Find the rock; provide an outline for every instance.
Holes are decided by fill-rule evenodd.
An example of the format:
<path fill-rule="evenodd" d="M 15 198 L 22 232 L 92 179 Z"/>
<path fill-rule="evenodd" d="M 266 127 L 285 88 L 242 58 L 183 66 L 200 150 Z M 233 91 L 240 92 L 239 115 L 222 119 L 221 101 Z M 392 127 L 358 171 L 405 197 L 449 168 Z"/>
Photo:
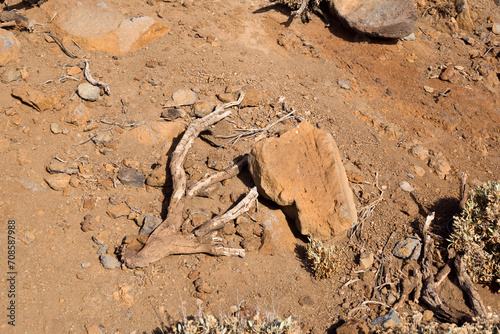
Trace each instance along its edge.
<path fill-rule="evenodd" d="M 285 253 L 289 253 L 294 251 L 296 247 L 296 239 L 291 230 L 285 214 L 275 204 L 262 201 L 259 201 L 259 212 L 255 214 L 255 218 L 264 225 L 264 230 L 262 238 L 262 244 L 259 250 L 260 253 L 268 255 L 279 255 Z"/>
<path fill-rule="evenodd" d="M 111 3 L 98 0 L 87 0 L 83 6 L 79 0 L 55 0 L 47 3 L 44 8 L 47 14 L 58 12 L 53 22 L 66 36 L 63 41 L 67 41 L 71 43 L 72 39 L 82 47 L 87 50 L 99 50 L 115 54 L 123 54 L 137 50 L 142 47 L 163 36 L 171 30 L 168 27 L 148 16 L 140 16 L 129 18 L 125 18 L 116 8 L 112 7 Z"/>
<path fill-rule="evenodd" d="M 411 199 L 405 199 L 402 203 L 398 203 L 400 206 L 400 210 L 404 213 L 411 217 L 416 216 L 419 212 L 419 208 L 415 201 Z"/>
<path fill-rule="evenodd" d="M 94 325 L 85 325 L 85 326 L 87 333 L 88 334 L 104 334 L 105 332 L 105 327 L 101 325 L 98 326 Z"/>
<path fill-rule="evenodd" d="M 351 319 L 347 321 L 342 325 L 336 329 L 336 333 L 339 334 L 369 334 L 370 330 L 368 326 L 364 321 L 356 319 Z"/>
<path fill-rule="evenodd" d="M 352 88 L 352 87 L 349 80 L 345 80 L 347 81 L 339 81 L 337 82 L 339 86 L 343 89 L 348 90 Z"/>
<path fill-rule="evenodd" d="M 410 154 L 422 160 L 424 160 L 428 158 L 429 156 L 429 150 L 419 145 L 412 147 L 409 151 Z"/>
<path fill-rule="evenodd" d="M 301 297 L 298 301 L 299 305 L 304 306 L 310 306 L 314 305 L 314 303 L 313 299 L 309 296 L 307 296 L 309 295 Z"/>
<path fill-rule="evenodd" d="M 408 192 L 413 192 L 415 190 L 413 186 L 412 186 L 406 181 L 401 181 L 399 184 L 400 187 L 403 191 Z"/>
<path fill-rule="evenodd" d="M 86 214 L 88 215 L 85 215 L 83 220 L 80 225 L 81 225 L 81 230 L 84 232 L 92 231 L 95 230 L 97 222 L 95 220 L 90 214 Z"/>
<path fill-rule="evenodd" d="M 121 265 L 119 261 L 114 256 L 106 254 L 101 254 L 99 257 L 101 263 L 105 269 L 113 270 L 120 267 Z"/>
<path fill-rule="evenodd" d="M 428 165 L 431 169 L 432 168 L 439 177 L 439 178 L 444 179 L 447 174 L 451 171 L 451 167 L 447 161 L 445 159 L 437 157 L 433 157 L 429 160 Z"/>
<path fill-rule="evenodd" d="M 303 122 L 278 138 L 269 138 L 256 143 L 249 156 L 249 166 L 252 177 L 259 190 L 260 194 L 282 206 L 288 216 L 293 219 L 299 232 L 310 237 L 324 240 L 328 240 L 351 227 L 357 220 L 357 214 L 352 195 L 338 149 L 331 135 L 314 127 L 309 123 Z"/>
<path fill-rule="evenodd" d="M 113 138 L 113 137 L 110 131 L 105 131 L 101 132 L 92 137 L 92 141 L 97 145 L 102 145 L 100 144 L 108 143 L 112 142 Z"/>
<path fill-rule="evenodd" d="M 71 164 L 65 163 L 55 160 L 50 162 L 50 163 L 46 168 L 46 170 L 50 173 L 59 173 L 72 175 L 78 173 L 78 167 L 76 163 Z"/>
<path fill-rule="evenodd" d="M 145 218 L 144 216 L 143 224 L 139 232 L 139 235 L 149 235 L 162 223 L 162 219 L 158 217 L 152 216 L 146 216 Z"/>
<path fill-rule="evenodd" d="M 89 113 L 87 109 L 83 103 L 78 103 L 78 104 L 70 106 L 69 110 L 66 114 L 66 122 L 70 124 L 72 124 L 78 126 L 86 125 L 89 115 Z"/>
<path fill-rule="evenodd" d="M 242 89 L 244 90 L 245 95 L 241 103 L 241 107 L 254 107 L 260 105 L 264 99 L 264 93 L 261 91 L 257 89 L 253 88 Z"/>
<path fill-rule="evenodd" d="M 416 37 L 414 33 L 412 32 L 411 34 L 402 38 L 401 39 L 401 40 L 406 41 L 415 41 L 416 39 Z"/>
<path fill-rule="evenodd" d="M 23 77 L 21 77 L 21 72 L 15 69 L 11 68 L 2 73 L 1 78 L 2 79 L 0 79 L 2 83 L 7 84 L 11 82 L 19 80 Z M 1 56 L 1 52 L 0 54 Z"/>
<path fill-rule="evenodd" d="M 262 244 L 261 238 L 260 237 L 252 236 L 250 237 L 246 238 L 240 243 L 242 248 L 244 248 L 246 252 L 253 252 L 258 251 Z"/>
<path fill-rule="evenodd" d="M 34 241 L 36 237 L 33 233 L 28 231 L 24 233 L 24 237 L 21 239 L 24 244 L 28 245 L 32 243 Z"/>
<path fill-rule="evenodd" d="M 128 168 L 122 168 L 118 171 L 117 176 L 121 183 L 125 184 L 126 185 L 131 185 L 138 188 L 143 186 L 146 179 L 144 175 L 135 169 L 126 167 Z"/>
<path fill-rule="evenodd" d="M 434 88 L 429 86 L 423 86 L 423 88 L 427 93 L 431 93 L 431 95 L 434 91 Z"/>
<path fill-rule="evenodd" d="M 19 56 L 20 44 L 16 37 L 10 32 L 4 29 L 0 29 L 0 67 L 2 67 L 9 63 L 17 60 Z"/>
<path fill-rule="evenodd" d="M 158 165 L 153 171 L 147 178 L 146 180 L 146 184 L 153 187 L 163 187 L 165 186 L 171 183 L 171 179 L 169 171 L 165 165 Z M 167 184 L 167 180 L 169 183 Z"/>
<path fill-rule="evenodd" d="M 56 123 L 51 123 L 50 125 L 50 129 L 53 134 L 59 134 L 63 131 L 61 131 L 58 124 Z"/>
<path fill-rule="evenodd" d="M 196 117 L 201 118 L 211 113 L 214 109 L 216 105 L 215 103 L 207 101 L 197 101 L 193 106 L 193 110 L 194 114 Z"/>
<path fill-rule="evenodd" d="M 126 133 L 130 135 L 141 143 L 145 145 L 153 146 L 160 143 L 168 142 L 172 142 L 176 139 L 183 133 L 185 129 L 185 125 L 177 122 L 165 122 L 145 121 L 140 125 L 135 127 L 131 130 Z"/>
<path fill-rule="evenodd" d="M 359 263 L 362 270 L 365 270 L 371 267 L 374 261 L 374 256 L 372 252 L 365 251 L 360 254 Z"/>
<path fill-rule="evenodd" d="M 173 99 L 175 104 L 178 105 L 190 105 L 194 104 L 197 100 L 197 96 L 195 92 L 194 92 L 190 89 L 180 89 L 173 93 L 172 98 Z"/>
<path fill-rule="evenodd" d="M 493 33 L 497 35 L 500 35 L 500 23 L 493 23 L 492 30 Z"/>
<path fill-rule="evenodd" d="M 113 206 L 112 206 L 107 210 L 107 214 L 114 219 L 121 217 L 126 216 L 130 213 L 130 209 L 128 207 L 125 203 L 120 203 L 120 204 Z"/>
<path fill-rule="evenodd" d="M 401 322 L 398 316 L 397 312 L 391 310 L 391 311 L 385 314 L 374 319 L 371 323 L 371 325 L 387 327 L 391 327 L 397 325 L 401 325 Z"/>
<path fill-rule="evenodd" d="M 97 101 L 100 95 L 100 88 L 89 83 L 84 83 L 78 85 L 77 92 L 80 97 L 85 100 L 90 101 Z"/>
<path fill-rule="evenodd" d="M 187 115 L 185 111 L 181 109 L 179 109 L 169 108 L 161 113 L 161 117 L 173 120 L 179 118 L 185 117 Z"/>
<path fill-rule="evenodd" d="M 84 210 L 85 208 L 86 210 L 94 208 L 97 202 L 97 199 L 93 196 L 89 196 L 91 197 L 84 198 L 82 206 Z"/>
<path fill-rule="evenodd" d="M 29 85 L 26 85 L 14 88 L 13 87 L 11 95 L 19 99 L 23 102 L 31 106 L 39 111 L 43 111 L 54 108 L 56 104 L 58 104 L 61 99 L 61 95 L 57 94 L 49 95 L 37 90 L 36 90 Z"/>
<path fill-rule="evenodd" d="M 425 170 L 421 167 L 417 165 L 415 165 L 414 164 L 413 169 L 416 175 L 421 177 L 421 176 L 425 175 Z"/>
<path fill-rule="evenodd" d="M 467 31 L 472 32 L 475 30 L 474 24 L 470 14 L 469 8 L 467 4 L 467 2 L 463 2 L 463 7 L 458 10 L 461 10 L 456 17 L 456 21 L 458 25 L 459 28 Z"/>
<path fill-rule="evenodd" d="M 449 65 L 447 68 L 442 71 L 439 77 L 441 80 L 446 81 L 452 82 L 455 78 L 457 72 L 452 65 Z"/>
<path fill-rule="evenodd" d="M 425 322 L 430 322 L 433 318 L 434 317 L 434 313 L 430 310 L 426 310 L 423 312 L 422 321 Z"/>
<path fill-rule="evenodd" d="M 391 0 L 329 0 L 330 12 L 339 17 L 345 24 L 358 32 L 376 37 L 387 38 L 402 38 L 412 33 L 417 19 L 417 14 L 414 1 L 410 0 L 393 1 Z"/>
<path fill-rule="evenodd" d="M 55 174 L 57 175 L 46 177 L 45 176 L 45 181 L 53 190 L 60 191 L 67 187 L 69 184 L 70 179 L 70 175 L 64 174 Z"/>
<path fill-rule="evenodd" d="M 420 256 L 422 244 L 420 240 L 415 237 L 409 237 L 397 243 L 393 251 L 393 255 L 399 258 L 406 259 L 410 258 L 417 261 Z"/>

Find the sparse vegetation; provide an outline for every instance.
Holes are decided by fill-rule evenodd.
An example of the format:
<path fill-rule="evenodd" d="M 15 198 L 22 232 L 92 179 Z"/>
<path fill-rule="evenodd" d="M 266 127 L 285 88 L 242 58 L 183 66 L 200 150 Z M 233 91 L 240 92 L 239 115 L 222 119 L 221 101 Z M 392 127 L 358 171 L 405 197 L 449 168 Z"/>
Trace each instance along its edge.
<path fill-rule="evenodd" d="M 473 282 L 480 283 L 490 284 L 495 282 L 500 284 L 500 182 L 489 182 L 478 186 L 470 192 L 469 198 L 461 215 L 454 218 L 453 231 L 450 240 L 450 246 L 455 248 L 458 252 L 463 253 L 465 267 Z"/>
<path fill-rule="evenodd" d="M 326 246 L 319 240 L 309 238 L 309 242 L 306 246 L 306 252 L 308 264 L 313 273 L 315 277 L 319 279 L 328 278 L 335 272 L 338 266 L 339 260 L 338 255 L 337 257 L 338 249 L 336 246 Z"/>
<path fill-rule="evenodd" d="M 211 315 L 203 315 L 194 320 L 189 320 L 178 324 L 172 328 L 172 333 L 187 334 L 230 334 L 234 333 L 243 334 L 249 333 L 256 334 L 297 334 L 301 332 L 298 321 L 291 317 L 288 317 L 284 319 L 272 317 L 267 317 L 261 320 L 258 315 L 250 319 L 243 317 L 234 316 L 217 318 Z"/>

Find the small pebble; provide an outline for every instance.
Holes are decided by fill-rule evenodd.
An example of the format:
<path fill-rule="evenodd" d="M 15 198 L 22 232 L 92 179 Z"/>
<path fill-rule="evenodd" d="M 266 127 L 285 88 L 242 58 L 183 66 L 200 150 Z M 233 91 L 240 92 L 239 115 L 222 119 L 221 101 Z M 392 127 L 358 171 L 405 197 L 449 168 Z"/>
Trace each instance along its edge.
<path fill-rule="evenodd" d="M 54 123 L 51 123 L 50 128 L 51 132 L 54 134 L 60 134 L 61 132 L 60 128 L 59 128 L 58 124 Z"/>
<path fill-rule="evenodd" d="M 143 174 L 136 170 L 132 168 L 121 168 L 118 173 L 117 176 L 121 183 L 139 188 L 143 186 L 146 178 Z"/>
<path fill-rule="evenodd" d="M 99 258 L 101 263 L 105 269 L 113 270 L 120 267 L 121 264 L 120 263 L 116 258 L 116 257 L 106 254 L 101 254 Z"/>
<path fill-rule="evenodd" d="M 100 88 L 89 83 L 83 83 L 78 86 L 77 90 L 78 94 L 82 99 L 90 101 L 97 101 L 100 95 Z"/>
<path fill-rule="evenodd" d="M 415 190 L 407 181 L 403 181 L 399 183 L 400 188 L 404 191 L 407 192 L 413 192 Z"/>
<path fill-rule="evenodd" d="M 339 86 L 343 89 L 344 89 L 348 90 L 352 88 L 351 83 L 350 85 L 350 81 L 346 80 L 348 81 L 339 81 L 337 82 Z"/>

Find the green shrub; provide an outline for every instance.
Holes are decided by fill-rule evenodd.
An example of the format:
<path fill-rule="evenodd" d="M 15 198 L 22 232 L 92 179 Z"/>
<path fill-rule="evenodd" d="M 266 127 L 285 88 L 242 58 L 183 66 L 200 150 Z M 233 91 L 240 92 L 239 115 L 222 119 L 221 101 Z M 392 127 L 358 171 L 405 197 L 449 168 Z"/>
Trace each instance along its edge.
<path fill-rule="evenodd" d="M 490 284 L 494 282 L 500 283 L 500 181 L 486 183 L 475 188 L 470 192 L 470 196 L 465 208 L 462 212 L 460 216 L 454 218 L 453 230 L 450 240 L 450 246 L 455 248 L 459 253 L 463 253 L 465 267 L 472 280 L 476 283 L 481 283 Z"/>

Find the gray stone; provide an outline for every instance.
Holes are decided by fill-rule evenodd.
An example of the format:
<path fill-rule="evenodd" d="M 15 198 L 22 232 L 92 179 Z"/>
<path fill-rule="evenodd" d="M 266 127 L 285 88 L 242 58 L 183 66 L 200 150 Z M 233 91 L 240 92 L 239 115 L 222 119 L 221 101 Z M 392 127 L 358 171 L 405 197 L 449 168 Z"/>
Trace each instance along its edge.
<path fill-rule="evenodd" d="M 378 325 L 386 327 L 391 327 L 397 325 L 401 325 L 401 322 L 396 312 L 391 310 L 391 311 L 385 314 L 374 319 L 371 323 L 371 325 L 378 326 Z"/>
<path fill-rule="evenodd" d="M 190 105 L 194 104 L 197 100 L 197 96 L 196 93 L 189 89 L 181 89 L 173 93 L 172 97 L 176 105 Z"/>
<path fill-rule="evenodd" d="M 77 90 L 78 94 L 82 99 L 90 101 L 97 101 L 100 95 L 100 88 L 89 83 L 83 83 L 78 86 Z"/>
<path fill-rule="evenodd" d="M 181 118 L 186 116 L 186 112 L 184 110 L 180 109 L 169 108 L 161 113 L 161 116 L 162 118 L 173 119 Z"/>
<path fill-rule="evenodd" d="M 119 261 L 114 256 L 106 254 L 101 254 L 99 258 L 101 263 L 105 269 L 113 270 L 120 267 L 121 265 Z"/>
<path fill-rule="evenodd" d="M 135 187 L 141 187 L 144 185 L 145 179 L 146 179 L 144 175 L 138 171 L 132 168 L 121 168 L 118 173 L 117 176 L 121 183 L 125 184 L 126 185 L 131 185 Z"/>
<path fill-rule="evenodd" d="M 108 249 L 108 246 L 102 246 L 98 249 L 97 254 L 99 254 L 100 255 L 105 254 Z"/>
<path fill-rule="evenodd" d="M 339 81 L 337 82 L 339 86 L 343 89 L 344 89 L 348 90 L 352 88 L 351 83 L 350 85 L 350 81 L 346 80 L 348 81 Z"/>
<path fill-rule="evenodd" d="M 7 84 L 11 82 L 19 80 L 22 78 L 21 75 L 20 71 L 19 71 L 15 69 L 9 69 L 2 73 L 1 80 L 3 83 Z"/>
<path fill-rule="evenodd" d="M 145 218 L 144 216 L 143 224 L 139 232 L 140 235 L 149 235 L 162 223 L 162 219 L 158 217 L 152 216 L 146 216 Z"/>
<path fill-rule="evenodd" d="M 399 184 L 400 188 L 404 191 L 407 192 L 411 192 L 415 190 L 413 186 L 412 186 L 406 181 L 401 181 Z"/>
<path fill-rule="evenodd" d="M 94 138 L 93 136 L 92 141 L 97 145 L 98 145 L 105 143 L 108 143 L 112 141 L 113 139 L 113 138 L 112 134 L 108 131 L 98 133 Z"/>
<path fill-rule="evenodd" d="M 402 38 L 412 33 L 417 19 L 417 14 L 414 2 L 413 0 L 402 0 L 398 1 L 390 0 L 330 0 L 329 4 L 332 14 L 339 16 L 345 24 L 358 32 L 376 37 L 387 38 Z"/>
<path fill-rule="evenodd" d="M 410 258 L 417 261 L 420 256 L 422 245 L 421 241 L 415 237 L 409 237 L 399 242 L 398 243 L 393 250 L 393 255 L 399 258 L 406 259 Z"/>

